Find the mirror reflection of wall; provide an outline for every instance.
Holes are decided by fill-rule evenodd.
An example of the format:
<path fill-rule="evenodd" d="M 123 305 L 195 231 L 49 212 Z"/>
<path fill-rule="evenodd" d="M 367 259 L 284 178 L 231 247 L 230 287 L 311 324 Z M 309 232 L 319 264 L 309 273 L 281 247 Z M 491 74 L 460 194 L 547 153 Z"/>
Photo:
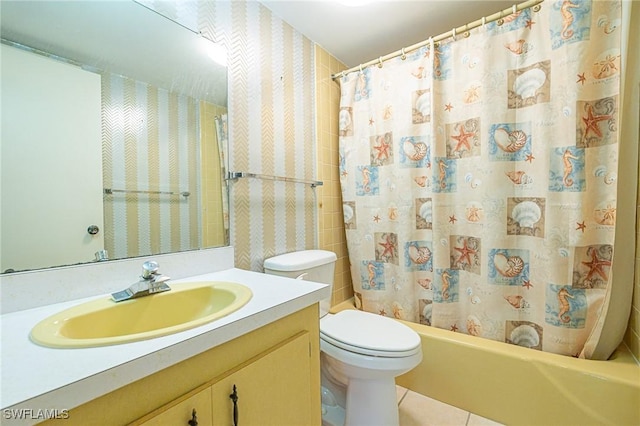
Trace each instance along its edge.
<path fill-rule="evenodd" d="M 226 108 L 201 101 L 200 108 L 201 126 L 202 174 L 201 178 L 203 199 L 202 214 L 202 247 L 214 247 L 226 245 L 230 238 L 229 231 L 229 214 L 228 197 L 226 191 L 227 162 L 226 155 L 228 144 L 228 117 Z"/>
<path fill-rule="evenodd" d="M 215 118 L 226 116 L 226 67 L 217 64 L 204 54 L 201 46 L 213 43 L 135 2 L 36 2 L 3 1 L 2 28 L 3 49 L 20 47 L 23 54 L 63 65 L 81 74 L 94 76 L 97 82 L 100 111 L 91 118 L 99 123 L 98 133 L 84 138 L 84 146 L 94 146 L 101 155 L 102 167 L 93 167 L 103 179 L 92 191 L 94 202 L 80 195 L 66 184 L 53 179 L 60 167 L 71 171 L 76 182 L 83 183 L 90 179 L 79 167 L 90 164 L 86 157 L 65 163 L 70 158 L 64 145 L 69 137 L 54 134 L 52 126 L 21 125 L 45 130 L 38 138 L 25 131 L 18 131 L 25 146 L 36 139 L 43 141 L 52 149 L 44 154 L 46 167 L 25 166 L 20 168 L 34 178 L 60 189 L 52 199 L 43 203 L 44 197 L 32 196 L 46 212 L 46 226 L 36 232 L 21 224 L 23 234 L 36 235 L 38 243 L 55 242 L 48 250 L 36 253 L 34 243 L 8 231 L 18 228 L 6 221 L 9 204 L 18 217 L 35 208 L 25 200 L 5 203 L 5 194 L 21 191 L 25 181 L 4 167 L 11 157 L 8 150 L 13 144 L 4 128 L 8 119 L 4 53 L 2 67 L 3 102 L 2 127 L 2 222 L 0 228 L 2 247 L 0 271 L 30 269 L 93 261 L 95 250 L 106 249 L 111 259 L 187 250 L 228 244 L 228 214 L 223 211 L 228 202 L 223 178 L 224 166 L 218 163 L 226 146 L 219 144 Z M 86 211 L 96 207 L 105 216 L 74 224 L 71 231 L 58 232 L 62 218 L 72 211 Z M 70 253 L 69 243 L 73 240 L 94 243 L 82 254 L 58 258 L 50 253 Z M 11 96 L 28 100 L 27 109 L 45 105 L 49 111 L 62 109 L 56 104 L 37 98 L 27 98 L 14 92 Z M 80 127 L 68 114 L 56 120 L 66 129 Z M 44 84 L 51 87 L 59 86 L 58 79 L 49 74 Z M 52 206 L 60 203 L 61 217 L 53 218 Z M 96 225 L 100 232 L 94 235 L 87 232 L 89 225 Z M 74 198 L 81 203 L 72 208 L 67 198 Z M 79 111 L 91 109 L 80 106 Z"/>
<path fill-rule="evenodd" d="M 111 256 L 119 258 L 199 248 L 198 225 L 199 183 L 197 169 L 188 165 L 198 163 L 199 127 L 198 104 L 197 100 L 137 81 L 113 75 L 103 77 L 103 114 L 102 118 L 103 174 L 104 186 L 112 191 L 104 195 L 105 227 L 105 247 Z"/>

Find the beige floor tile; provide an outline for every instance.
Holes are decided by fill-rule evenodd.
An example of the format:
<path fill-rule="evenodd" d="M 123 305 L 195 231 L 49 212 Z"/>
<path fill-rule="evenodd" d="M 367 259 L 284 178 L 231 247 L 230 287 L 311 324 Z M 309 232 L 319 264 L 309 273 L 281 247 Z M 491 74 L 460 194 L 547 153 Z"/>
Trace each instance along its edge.
<path fill-rule="evenodd" d="M 469 416 L 468 412 L 421 395 L 409 390 L 403 399 L 399 407 L 400 426 L 465 426 Z"/>
<path fill-rule="evenodd" d="M 502 426 L 502 424 L 494 421 L 471 413 L 468 421 L 467 426 Z"/>
<path fill-rule="evenodd" d="M 396 386 L 397 400 L 398 404 L 400 404 L 408 391 L 409 390 L 405 388 L 400 386 Z"/>

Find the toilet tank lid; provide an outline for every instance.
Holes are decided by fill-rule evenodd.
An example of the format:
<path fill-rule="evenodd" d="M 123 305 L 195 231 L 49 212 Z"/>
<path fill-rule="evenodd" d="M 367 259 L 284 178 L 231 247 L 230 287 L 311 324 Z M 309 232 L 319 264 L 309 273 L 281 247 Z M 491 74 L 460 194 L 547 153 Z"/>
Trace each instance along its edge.
<path fill-rule="evenodd" d="M 269 258 L 264 261 L 264 268 L 269 270 L 286 272 L 303 270 L 331 263 L 336 261 L 337 257 L 334 252 L 323 250 L 303 250 L 284 254 Z"/>

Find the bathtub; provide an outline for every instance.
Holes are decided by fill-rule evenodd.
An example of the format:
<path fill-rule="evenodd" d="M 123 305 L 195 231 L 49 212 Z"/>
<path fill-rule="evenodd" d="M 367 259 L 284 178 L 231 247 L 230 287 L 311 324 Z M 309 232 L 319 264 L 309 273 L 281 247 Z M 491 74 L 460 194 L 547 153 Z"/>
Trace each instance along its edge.
<path fill-rule="evenodd" d="M 397 378 L 397 384 L 432 398 L 507 425 L 539 425 L 543 426 L 562 425 L 605 425 L 609 426 L 640 425 L 640 366 L 625 346 L 621 344 L 608 361 L 592 361 L 547 353 L 418 324 L 403 322 L 418 333 L 422 339 L 423 362 L 411 372 Z M 333 307 L 332 312 L 354 308 L 352 300 Z"/>

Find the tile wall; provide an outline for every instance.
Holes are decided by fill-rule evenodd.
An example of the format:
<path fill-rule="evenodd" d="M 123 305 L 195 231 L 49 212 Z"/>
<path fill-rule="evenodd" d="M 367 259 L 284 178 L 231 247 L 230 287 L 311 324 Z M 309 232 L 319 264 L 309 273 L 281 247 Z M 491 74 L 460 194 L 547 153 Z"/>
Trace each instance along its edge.
<path fill-rule="evenodd" d="M 340 88 L 339 83 L 332 80 L 330 76 L 347 68 L 347 67 L 316 44 L 315 55 L 316 85 L 316 101 L 317 157 L 318 179 L 322 180 L 324 184 L 318 190 L 319 248 L 335 252 L 338 257 L 334 279 L 334 285 L 332 297 L 332 306 L 353 297 L 353 290 L 345 236 L 339 170 L 338 135 L 338 115 L 340 96 Z"/>

